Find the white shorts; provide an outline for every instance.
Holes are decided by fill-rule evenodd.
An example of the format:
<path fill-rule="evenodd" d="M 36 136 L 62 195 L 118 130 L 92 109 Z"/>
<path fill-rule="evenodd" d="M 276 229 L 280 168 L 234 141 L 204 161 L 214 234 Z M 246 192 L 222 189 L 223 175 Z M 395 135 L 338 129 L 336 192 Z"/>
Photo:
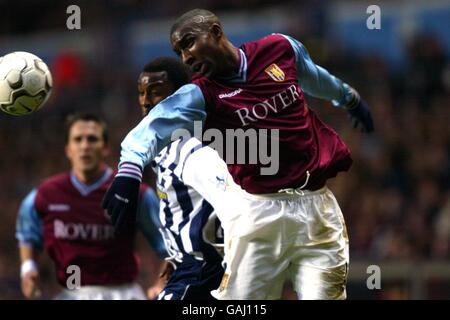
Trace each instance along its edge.
<path fill-rule="evenodd" d="M 81 288 L 72 290 L 65 289 L 53 298 L 55 300 L 145 300 L 147 299 L 142 289 L 137 283 L 128 284 L 113 286 L 82 286 Z"/>
<path fill-rule="evenodd" d="M 304 195 L 282 193 L 269 195 L 248 195 L 247 199 L 251 201 L 253 210 L 233 222 L 225 231 L 225 258 L 226 268 L 221 287 L 212 294 L 218 299 L 234 299 L 238 300 L 259 299 L 280 299 L 285 278 L 291 280 L 299 299 L 346 299 L 345 288 L 349 258 L 347 233 L 343 216 L 333 193 L 326 187 L 314 192 L 304 191 Z M 241 236 L 242 232 L 241 228 L 246 225 L 252 225 L 252 232 Z"/>
<path fill-rule="evenodd" d="M 218 299 L 234 299 L 238 300 L 257 299 L 279 299 L 285 279 L 290 278 L 299 299 L 346 299 L 345 289 L 349 259 L 348 237 L 343 216 L 338 204 L 332 192 L 326 187 L 316 191 L 281 192 L 276 194 L 254 195 L 247 193 L 236 184 L 228 171 L 225 163 L 216 152 L 206 147 L 193 153 L 186 162 L 183 174 L 184 182 L 194 188 L 214 207 L 224 229 L 225 249 L 225 272 L 221 286 L 211 294 Z"/>

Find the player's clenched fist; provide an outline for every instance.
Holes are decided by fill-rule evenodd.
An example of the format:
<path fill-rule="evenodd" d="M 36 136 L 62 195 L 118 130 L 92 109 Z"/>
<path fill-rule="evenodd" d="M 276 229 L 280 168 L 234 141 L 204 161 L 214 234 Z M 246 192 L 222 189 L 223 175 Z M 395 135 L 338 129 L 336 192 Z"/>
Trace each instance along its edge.
<path fill-rule="evenodd" d="M 350 94 L 351 98 L 349 102 L 343 106 L 347 111 L 349 115 L 352 120 L 352 124 L 355 129 L 360 126 L 362 131 L 369 133 L 374 131 L 374 127 L 373 120 L 371 114 L 370 109 L 366 101 L 362 99 L 356 90 L 350 87 Z"/>
<path fill-rule="evenodd" d="M 134 178 L 123 176 L 116 176 L 104 197 L 102 204 L 103 209 L 105 209 L 111 220 L 111 221 L 115 228 L 116 233 L 120 233 L 129 222 L 135 220 L 138 199 L 139 195 L 140 181 Z"/>

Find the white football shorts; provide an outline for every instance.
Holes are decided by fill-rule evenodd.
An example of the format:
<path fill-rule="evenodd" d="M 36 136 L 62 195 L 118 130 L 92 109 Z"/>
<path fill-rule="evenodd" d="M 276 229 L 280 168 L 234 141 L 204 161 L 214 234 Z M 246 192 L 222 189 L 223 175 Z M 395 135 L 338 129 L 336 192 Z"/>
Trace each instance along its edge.
<path fill-rule="evenodd" d="M 304 195 L 277 194 L 262 196 L 247 196 L 252 200 L 253 210 L 234 222 L 225 232 L 225 255 L 224 260 L 226 268 L 221 286 L 212 294 L 219 299 L 251 300 L 256 299 L 280 299 L 285 280 L 290 279 L 299 299 L 345 299 L 347 271 L 349 261 L 347 232 L 341 211 L 333 194 L 327 187 L 313 192 L 304 191 Z M 242 236 L 241 225 L 253 225 L 252 232 Z"/>
<path fill-rule="evenodd" d="M 225 273 L 220 287 L 211 293 L 218 299 L 228 300 L 280 299 L 285 280 L 290 278 L 299 299 L 346 299 L 346 283 L 349 259 L 348 237 L 342 212 L 332 192 L 326 187 L 316 191 L 298 190 L 285 191 L 274 194 L 254 195 L 247 193 L 234 182 L 225 163 L 213 149 L 204 147 L 192 154 L 186 162 L 182 176 L 184 182 L 199 192 L 215 209 L 224 229 L 225 249 L 224 261 L 225 265 Z"/>

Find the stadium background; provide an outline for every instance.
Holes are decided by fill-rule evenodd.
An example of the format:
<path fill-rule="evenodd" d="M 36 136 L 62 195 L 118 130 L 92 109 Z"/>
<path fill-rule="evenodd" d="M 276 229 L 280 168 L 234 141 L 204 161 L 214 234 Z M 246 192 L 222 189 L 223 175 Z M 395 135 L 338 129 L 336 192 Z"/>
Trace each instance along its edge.
<path fill-rule="evenodd" d="M 43 109 L 33 115 L 17 118 L 0 114 L 0 293 L 0 299 L 20 299 L 19 260 L 14 233 L 16 215 L 21 199 L 45 177 L 69 168 L 63 152 L 63 117 L 73 111 L 85 110 L 97 112 L 106 118 L 110 127 L 113 153 L 108 162 L 114 167 L 118 158 L 119 143 L 129 129 L 136 124 L 140 117 L 136 96 L 136 82 L 140 67 L 148 60 L 159 55 L 172 55 L 168 41 L 169 28 L 175 17 L 184 11 L 197 7 L 211 9 L 221 17 L 225 31 L 236 45 L 272 32 L 280 32 L 292 35 L 304 43 L 315 61 L 357 88 L 372 108 L 376 127 L 375 133 L 369 136 L 353 131 L 344 113 L 319 100 L 309 99 L 311 106 L 317 110 L 322 118 L 338 131 L 351 148 L 355 162 L 350 172 L 339 176 L 330 183 L 343 210 L 349 232 L 351 257 L 348 293 L 350 299 L 450 299 L 450 3 L 444 0 L 410 1 L 304 1 L 240 0 L 166 1 L 140 0 L 56 1 L 40 0 L 16 1 L 0 0 L 0 55 L 21 50 L 35 53 L 50 65 L 54 79 L 54 89 L 51 99 Z M 145 253 L 140 281 L 145 285 L 155 277 L 156 259 L 142 243 L 139 250 Z M 66 27 L 66 7 L 75 3 L 81 7 L 81 30 L 68 31 Z M 366 9 L 372 3 L 381 7 L 381 30 L 368 30 L 366 26 Z M 381 290 L 369 290 L 366 285 L 368 265 L 378 265 L 381 269 Z M 55 289 L 53 273 L 48 259 L 44 259 L 42 279 L 48 295 Z M 293 297 L 287 289 L 286 298 Z"/>

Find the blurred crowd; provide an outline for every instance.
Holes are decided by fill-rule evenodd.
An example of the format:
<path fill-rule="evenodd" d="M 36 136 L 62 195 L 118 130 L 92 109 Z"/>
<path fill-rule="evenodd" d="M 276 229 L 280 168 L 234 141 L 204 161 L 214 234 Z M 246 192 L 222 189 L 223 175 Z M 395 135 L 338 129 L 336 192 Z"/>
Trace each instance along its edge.
<path fill-rule="evenodd" d="M 354 163 L 350 171 L 332 180 L 330 185 L 340 204 L 346 220 L 350 239 L 351 259 L 364 258 L 379 260 L 450 260 L 450 64 L 442 46 L 432 35 L 418 35 L 407 44 L 404 67 L 395 68 L 388 64 L 380 51 L 364 57 L 356 57 L 328 39 L 319 37 L 321 31 L 296 26 L 290 33 L 305 43 L 316 63 L 323 66 L 356 88 L 372 107 L 376 130 L 372 135 L 365 135 L 353 129 L 344 112 L 319 99 L 308 99 L 312 108 L 342 136 L 352 151 Z M 82 110 L 95 112 L 105 117 L 110 127 L 112 154 L 109 161 L 112 166 L 116 166 L 121 139 L 140 119 L 136 93 L 137 75 L 127 70 L 126 64 L 110 66 L 68 55 L 61 66 L 51 64 L 55 85 L 51 100 L 42 110 L 30 116 L 18 118 L 1 115 L 0 120 L 0 217 L 0 298 L 19 298 L 19 261 L 14 233 L 16 213 L 23 197 L 44 178 L 69 168 L 64 153 L 63 120 L 68 113 Z M 144 3 L 137 1 L 112 1 L 118 5 L 123 2 Z M 205 1 L 220 4 L 226 1 Z M 163 1 L 168 4 L 175 1 Z"/>
<path fill-rule="evenodd" d="M 353 132 L 341 123 L 335 127 L 345 138 L 353 153 L 355 162 L 350 172 L 337 182 L 336 192 L 348 223 L 352 258 L 367 257 L 374 259 L 402 259 L 406 260 L 435 259 L 450 259 L 450 72 L 450 66 L 441 45 L 432 36 L 420 35 L 409 44 L 406 68 L 394 73 L 377 54 L 352 62 L 353 66 L 338 66 L 335 56 L 330 66 L 350 81 L 370 103 L 375 117 L 376 133 L 369 137 Z"/>
<path fill-rule="evenodd" d="M 292 0 L 192 0 L 188 1 L 170 0 L 159 1 L 145 0 L 98 0 L 94 1 L 86 0 L 19 0 L 15 1 L 5 0 L 0 0 L 0 12 L 10 18 L 16 17 L 13 24 L 9 19 L 0 19 L 0 34 L 26 34 L 35 32 L 37 26 L 53 31 L 62 30 L 66 27 L 66 8 L 70 5 L 77 5 L 81 8 L 90 8 L 82 11 L 82 22 L 92 28 L 111 28 L 111 25 L 122 25 L 131 19 L 143 19 L 150 20 L 176 16 L 180 13 L 197 7 L 222 12 L 241 10 L 270 7 L 274 5 L 295 3 L 298 1 Z M 312 4 L 317 5 L 330 2 L 329 0 L 303 0 L 301 4 L 309 8 Z M 24 10 L 24 1 L 26 6 L 35 8 L 37 10 Z"/>

